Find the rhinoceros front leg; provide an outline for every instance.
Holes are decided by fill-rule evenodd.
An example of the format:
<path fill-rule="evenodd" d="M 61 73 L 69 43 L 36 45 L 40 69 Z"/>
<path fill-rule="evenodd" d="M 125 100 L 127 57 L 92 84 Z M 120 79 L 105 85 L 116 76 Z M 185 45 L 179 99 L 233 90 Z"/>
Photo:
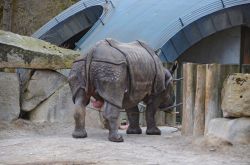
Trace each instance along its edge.
<path fill-rule="evenodd" d="M 121 109 L 105 101 L 104 108 L 104 112 L 103 114 L 104 118 L 108 120 L 109 130 L 109 134 L 108 139 L 113 142 L 122 142 L 124 141 L 122 136 L 118 134 L 118 126 L 119 128 L 118 122 L 120 111 Z"/>
<path fill-rule="evenodd" d="M 161 131 L 160 130 L 156 125 L 155 119 L 155 115 L 157 110 L 157 106 L 153 103 L 151 103 L 147 105 L 146 114 L 146 119 L 147 127 L 146 134 L 149 135 L 161 135 Z"/>
<path fill-rule="evenodd" d="M 126 132 L 128 134 L 141 134 L 142 132 L 142 131 L 139 125 L 139 110 L 137 106 L 134 107 L 129 109 L 126 109 L 127 114 L 129 122 L 129 126 Z"/>
<path fill-rule="evenodd" d="M 76 97 L 75 102 L 75 106 L 74 108 L 75 112 L 74 116 L 75 122 L 75 128 L 72 134 L 73 137 L 76 138 L 83 138 L 87 137 L 87 133 L 85 129 L 85 119 L 86 111 L 86 107 L 84 103 L 85 100 L 83 98 L 83 92 L 81 91 L 79 91 L 77 96 Z"/>

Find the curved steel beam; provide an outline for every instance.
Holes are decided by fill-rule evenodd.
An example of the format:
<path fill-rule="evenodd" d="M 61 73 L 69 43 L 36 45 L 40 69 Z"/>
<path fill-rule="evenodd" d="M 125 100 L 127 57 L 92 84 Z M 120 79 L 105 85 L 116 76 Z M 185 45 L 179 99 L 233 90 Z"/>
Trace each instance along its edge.
<path fill-rule="evenodd" d="M 205 16 L 183 27 L 175 34 L 157 51 L 162 61 L 172 62 L 176 60 L 182 53 L 192 46 L 197 43 L 201 40 L 217 32 L 228 29 L 234 27 L 243 25 L 246 26 L 250 26 L 250 4 L 246 4 L 244 5 L 238 5 L 233 7 L 225 8 L 221 10 Z"/>

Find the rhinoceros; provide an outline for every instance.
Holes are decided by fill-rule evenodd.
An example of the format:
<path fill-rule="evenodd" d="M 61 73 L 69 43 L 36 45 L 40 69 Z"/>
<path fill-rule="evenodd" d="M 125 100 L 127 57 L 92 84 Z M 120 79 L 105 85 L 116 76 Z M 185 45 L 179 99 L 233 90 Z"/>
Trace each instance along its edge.
<path fill-rule="evenodd" d="M 126 110 L 129 122 L 129 126 L 126 132 L 128 134 L 141 134 L 142 131 L 139 125 L 139 111 L 137 105 L 141 100 L 147 105 L 146 112 L 146 121 L 147 125 L 146 134 L 151 135 L 160 135 L 161 131 L 156 125 L 154 117 L 159 106 L 164 107 L 173 105 L 175 98 L 173 87 L 173 82 L 172 73 L 175 68 L 170 71 L 164 68 L 160 60 L 153 50 L 146 44 L 140 41 L 137 41 L 129 43 L 122 43 L 112 39 L 106 39 L 98 42 L 91 49 L 76 60 L 74 62 L 68 78 L 72 93 L 73 99 L 75 106 L 75 112 L 74 116 L 75 122 L 75 128 L 72 134 L 73 138 L 83 138 L 87 137 L 87 133 L 85 129 L 85 114 L 86 106 L 89 104 L 91 95 L 100 103 L 104 104 L 104 108 L 103 117 L 108 121 L 109 134 L 108 139 L 113 142 L 124 142 L 123 137 L 118 132 L 118 120 L 119 114 L 122 109 Z"/>

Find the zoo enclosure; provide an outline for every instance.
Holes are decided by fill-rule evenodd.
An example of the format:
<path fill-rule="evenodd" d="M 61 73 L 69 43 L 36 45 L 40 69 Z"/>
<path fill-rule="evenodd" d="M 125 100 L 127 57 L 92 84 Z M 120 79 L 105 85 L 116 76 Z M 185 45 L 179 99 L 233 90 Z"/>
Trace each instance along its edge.
<path fill-rule="evenodd" d="M 250 65 L 243 65 L 241 68 L 240 65 L 231 65 L 209 64 L 201 64 L 187 63 L 183 65 L 183 76 L 182 89 L 181 87 L 183 101 L 182 118 L 182 135 L 191 135 L 198 136 L 203 135 L 206 133 L 209 121 L 214 118 L 218 118 L 222 117 L 221 102 L 221 91 L 223 87 L 223 83 L 226 78 L 231 74 L 240 72 L 240 70 L 244 73 L 249 73 L 250 69 Z"/>

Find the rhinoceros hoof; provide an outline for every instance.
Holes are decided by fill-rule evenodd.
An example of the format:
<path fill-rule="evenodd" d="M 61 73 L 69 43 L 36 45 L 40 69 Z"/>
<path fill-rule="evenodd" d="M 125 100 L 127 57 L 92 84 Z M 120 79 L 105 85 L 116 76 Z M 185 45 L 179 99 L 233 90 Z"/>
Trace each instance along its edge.
<path fill-rule="evenodd" d="M 161 130 L 159 128 L 155 127 L 151 128 L 147 128 L 146 133 L 148 135 L 161 135 Z"/>
<path fill-rule="evenodd" d="M 128 134 L 142 134 L 142 131 L 140 127 L 136 128 L 134 128 L 128 127 L 127 131 L 125 132 Z"/>
<path fill-rule="evenodd" d="M 117 134 L 118 135 L 111 135 L 108 137 L 109 141 L 114 142 L 123 142 L 124 140 L 122 136 Z"/>
<path fill-rule="evenodd" d="M 86 130 L 76 130 L 72 133 L 72 137 L 75 138 L 86 138 L 87 137 L 87 133 Z"/>

